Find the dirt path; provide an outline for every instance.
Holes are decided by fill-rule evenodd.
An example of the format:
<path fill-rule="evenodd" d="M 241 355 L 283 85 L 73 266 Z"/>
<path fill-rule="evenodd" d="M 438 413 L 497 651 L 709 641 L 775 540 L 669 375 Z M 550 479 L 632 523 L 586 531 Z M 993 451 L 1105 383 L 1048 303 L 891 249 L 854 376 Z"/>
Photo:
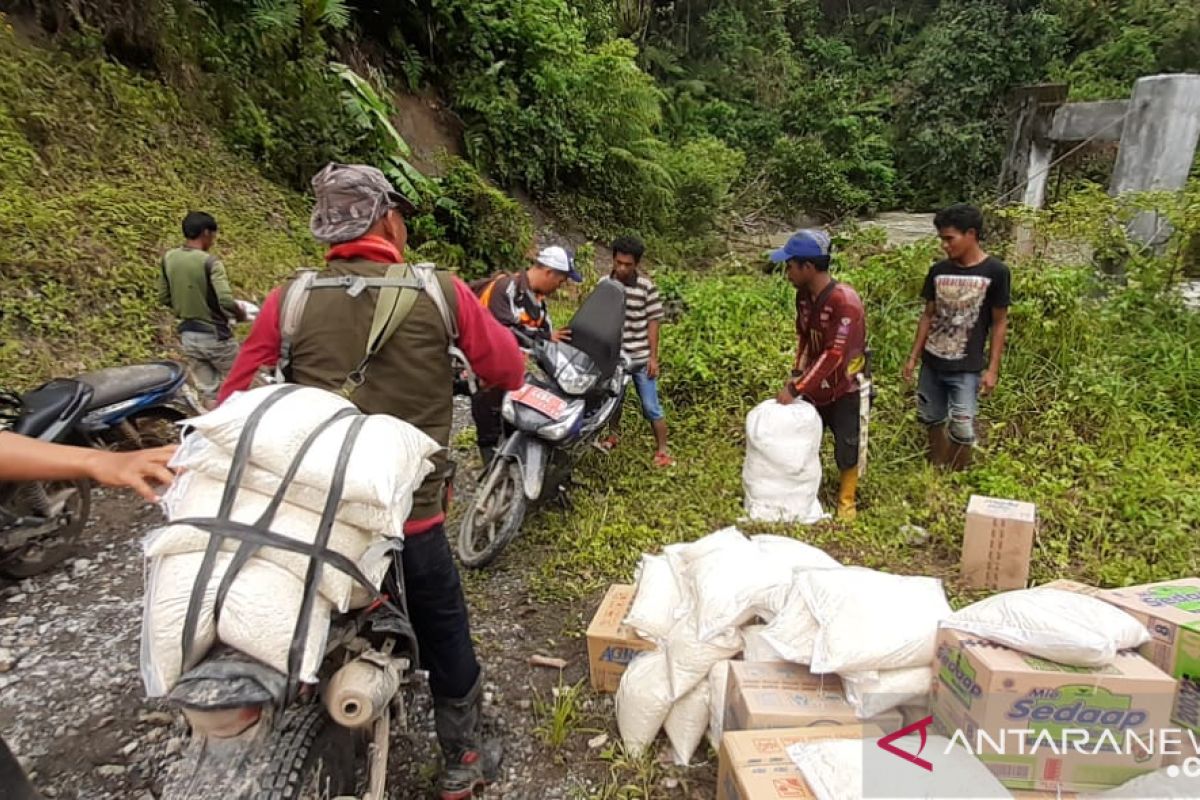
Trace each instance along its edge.
<path fill-rule="evenodd" d="M 47 797 L 150 800 L 158 795 L 161 775 L 186 743 L 184 725 L 156 703 L 145 701 L 138 667 L 143 583 L 140 537 L 160 521 L 159 512 L 126 492 L 96 491 L 92 520 L 85 531 L 78 558 L 47 574 L 0 588 L 0 730 Z M 479 654 L 487 671 L 486 710 L 506 736 L 504 779 L 487 791 L 488 798 L 568 798 L 597 796 L 609 768 L 587 744 L 605 727 L 615 740 L 611 699 L 582 691 L 574 705 L 579 715 L 561 749 L 551 750 L 536 730 L 559 682 L 558 671 L 527 666 L 533 652 L 569 660 L 561 681 L 567 687 L 587 678 L 583 631 L 595 602 L 580 607 L 548 606 L 533 601 L 525 586 L 531 563 L 528 550 L 503 558 L 496 569 L 467 577 L 467 592 Z M 426 687 L 419 682 L 410 694 L 409 730 L 397 737 L 392 762 L 391 798 L 428 797 L 435 773 L 435 746 L 430 702 Z M 472 469 L 463 452 L 459 502 L 469 493 Z"/>

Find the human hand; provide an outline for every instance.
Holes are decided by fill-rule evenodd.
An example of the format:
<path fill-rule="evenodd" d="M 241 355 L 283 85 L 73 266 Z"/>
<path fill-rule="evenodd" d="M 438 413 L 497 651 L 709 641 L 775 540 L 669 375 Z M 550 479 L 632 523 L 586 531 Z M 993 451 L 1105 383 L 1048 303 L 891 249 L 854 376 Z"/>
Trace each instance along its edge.
<path fill-rule="evenodd" d="M 989 369 L 983 373 L 981 380 L 979 392 L 981 396 L 985 396 L 991 393 L 995 388 L 998 382 L 998 371 Z"/>
<path fill-rule="evenodd" d="M 568 328 L 562 328 L 552 332 L 551 336 L 551 340 L 557 342 L 565 342 L 569 343 L 571 340 L 571 330 Z"/>
<path fill-rule="evenodd" d="M 652 356 L 649 360 L 646 370 L 647 377 L 651 379 L 655 379 L 659 376 L 660 370 L 658 360 L 656 356 Z"/>
<path fill-rule="evenodd" d="M 913 377 L 916 366 L 916 359 L 911 357 L 904 364 L 901 375 L 903 382 L 910 383 L 913 381 Z"/>
<path fill-rule="evenodd" d="M 95 450 L 89 452 L 87 460 L 88 476 L 102 485 L 132 488 L 149 502 L 156 503 L 161 499 L 151 484 L 170 486 L 175 474 L 166 466 L 177 448 L 173 445 L 125 453 Z"/>
<path fill-rule="evenodd" d="M 787 385 L 778 393 L 776 400 L 780 405 L 789 405 L 796 399 L 792 394 L 788 385 Z"/>

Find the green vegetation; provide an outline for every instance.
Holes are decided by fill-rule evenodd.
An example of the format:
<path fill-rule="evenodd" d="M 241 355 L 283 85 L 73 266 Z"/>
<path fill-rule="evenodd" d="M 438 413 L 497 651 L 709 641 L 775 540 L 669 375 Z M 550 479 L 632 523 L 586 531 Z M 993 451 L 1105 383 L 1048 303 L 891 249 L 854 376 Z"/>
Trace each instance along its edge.
<path fill-rule="evenodd" d="M 0 26 L 0 279 L 5 287 L 0 299 L 0 386 L 21 387 L 84 367 L 158 357 L 175 345 L 169 319 L 157 305 L 155 281 L 161 252 L 180 241 L 179 221 L 190 208 L 213 211 L 221 226 L 219 250 L 241 295 L 261 296 L 273 283 L 299 266 L 319 264 L 319 254 L 307 231 L 307 207 L 301 197 L 264 179 L 250 160 L 231 154 L 183 109 L 176 94 L 100 57 L 79 58 L 20 44 L 7 24 Z"/>
<path fill-rule="evenodd" d="M 1015 262 L 1011 339 L 998 392 L 982 406 L 986 445 L 974 469 L 958 475 L 934 471 L 923 462 L 924 437 L 913 412 L 912 392 L 898 377 L 914 333 L 922 279 L 937 250 L 933 239 L 901 248 L 883 248 L 878 236 L 865 232 L 846 238 L 835 273 L 860 291 L 866 303 L 879 392 L 871 429 L 871 461 L 860 491 L 860 519 L 849 525 L 833 521 L 791 531 L 850 563 L 957 579 L 963 512 L 972 492 L 1037 502 L 1043 524 L 1032 568 L 1035 581 L 1067 576 L 1106 586 L 1195 574 L 1200 568 L 1200 477 L 1200 442 L 1194 434 L 1199 420 L 1200 318 L 1162 290 L 1179 254 L 1133 259 L 1126 285 L 1104 284 L 1087 261 L 1059 263 L 1043 253 Z M 775 396 L 794 349 L 792 290 L 781 278 L 755 275 L 751 265 L 732 264 L 724 272 L 701 277 L 673 270 L 657 275 L 664 293 L 682 299 L 687 311 L 679 322 L 664 329 L 663 374 L 677 467 L 662 472 L 650 466 L 651 442 L 647 426 L 632 413 L 625 418 L 623 446 L 613 455 L 588 454 L 579 473 L 574 513 L 543 513 L 510 557 L 539 563 L 538 590 L 548 597 L 583 597 L 614 579 L 629 579 L 639 554 L 673 541 L 694 539 L 740 517 L 744 416 L 758 401 Z M 1068 240 L 1092 247 L 1129 249 L 1121 224 L 1138 205 L 1117 205 L 1098 190 L 1042 215 L 1041 227 L 1062 246 Z M 1184 237 L 1200 228 L 1198 183 L 1171 206 Z M 828 465 L 824 500 L 833 502 L 835 471 Z M 915 540 L 905 524 L 925 527 L 929 539 Z"/>

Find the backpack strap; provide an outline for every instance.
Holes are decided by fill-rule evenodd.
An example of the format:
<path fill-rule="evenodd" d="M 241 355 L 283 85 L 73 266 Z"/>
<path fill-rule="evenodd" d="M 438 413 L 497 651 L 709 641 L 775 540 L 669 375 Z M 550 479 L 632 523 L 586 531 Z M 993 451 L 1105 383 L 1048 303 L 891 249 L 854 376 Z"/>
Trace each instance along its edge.
<path fill-rule="evenodd" d="M 365 382 L 366 372 L 372 359 L 395 332 L 411 311 L 422 289 L 428 289 L 415 270 L 407 264 L 390 264 L 384 279 L 351 278 L 348 282 L 340 278 L 317 280 L 331 280 L 336 285 L 347 285 L 346 293 L 355 296 L 369 286 L 378 286 L 379 290 L 365 351 L 362 360 L 347 376 L 339 392 L 347 398 Z"/>
<path fill-rule="evenodd" d="M 301 269 L 285 291 L 281 300 L 280 324 L 281 344 L 274 374 L 277 382 L 287 382 L 286 374 L 291 365 L 294 338 L 298 329 L 308 297 L 308 292 L 316 278 L 317 271 L 309 269 Z"/>
<path fill-rule="evenodd" d="M 443 321 L 449 340 L 448 352 L 452 364 L 462 372 L 472 394 L 477 391 L 477 378 L 466 355 L 458 346 L 459 333 L 455 316 L 451 312 L 446 298 L 448 294 L 454 291 L 453 278 L 447 273 L 438 273 L 434 264 L 427 262 L 423 262 L 414 266 L 415 273 L 423 279 L 425 290 L 438 309 Z"/>

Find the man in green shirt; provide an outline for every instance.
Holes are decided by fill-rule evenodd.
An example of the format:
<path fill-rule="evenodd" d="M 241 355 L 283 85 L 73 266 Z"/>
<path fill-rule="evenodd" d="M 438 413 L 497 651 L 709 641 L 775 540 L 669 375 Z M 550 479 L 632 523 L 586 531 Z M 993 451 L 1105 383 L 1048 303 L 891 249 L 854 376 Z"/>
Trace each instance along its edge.
<path fill-rule="evenodd" d="M 159 285 L 159 302 L 171 307 L 177 316 L 182 349 L 189 360 L 196 386 L 208 404 L 213 404 L 220 385 L 230 370 L 238 352 L 238 343 L 231 333 L 230 318 L 244 321 L 245 313 L 234 298 L 223 264 L 209 252 L 216 239 L 218 227 L 214 218 L 205 212 L 191 212 L 183 219 L 184 246 L 169 251 L 162 257 Z"/>

